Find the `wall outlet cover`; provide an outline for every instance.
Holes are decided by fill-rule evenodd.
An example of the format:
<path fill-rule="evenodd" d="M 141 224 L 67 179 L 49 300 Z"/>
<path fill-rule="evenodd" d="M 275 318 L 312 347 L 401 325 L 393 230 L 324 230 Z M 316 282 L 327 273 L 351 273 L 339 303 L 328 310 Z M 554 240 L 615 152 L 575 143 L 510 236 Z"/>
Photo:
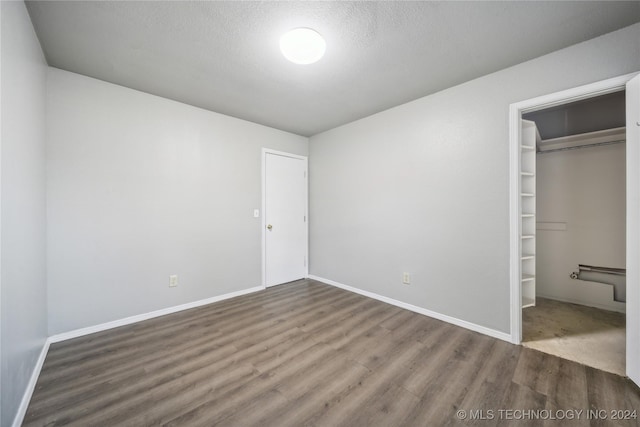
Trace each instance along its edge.
<path fill-rule="evenodd" d="M 410 284 L 411 279 L 410 274 L 405 272 L 402 277 L 402 283 L 405 284 Z"/>

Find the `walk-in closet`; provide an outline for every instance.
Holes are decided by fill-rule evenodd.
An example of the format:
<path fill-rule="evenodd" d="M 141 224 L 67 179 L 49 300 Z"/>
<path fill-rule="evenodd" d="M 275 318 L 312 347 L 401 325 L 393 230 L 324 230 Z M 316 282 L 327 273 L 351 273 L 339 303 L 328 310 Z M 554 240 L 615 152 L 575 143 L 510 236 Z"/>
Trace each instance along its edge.
<path fill-rule="evenodd" d="M 522 119 L 521 176 L 521 248 L 523 345 L 622 375 L 625 371 L 625 310 L 626 292 L 625 247 L 626 243 L 625 92 L 621 91 L 525 114 Z"/>

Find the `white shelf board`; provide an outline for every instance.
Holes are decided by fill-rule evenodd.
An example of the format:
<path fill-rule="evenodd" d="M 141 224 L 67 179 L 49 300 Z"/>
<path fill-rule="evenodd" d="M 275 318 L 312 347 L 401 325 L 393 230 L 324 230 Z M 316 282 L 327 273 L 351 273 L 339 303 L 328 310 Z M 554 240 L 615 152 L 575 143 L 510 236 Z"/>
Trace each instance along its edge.
<path fill-rule="evenodd" d="M 525 271 L 534 274 L 526 274 L 521 271 L 520 284 L 522 294 L 520 302 L 523 308 L 535 306 L 535 296 L 536 280 L 534 268 L 536 261 L 535 247 L 536 237 L 536 209 L 535 205 L 536 195 L 536 156 L 540 139 L 536 124 L 530 121 L 522 120 L 522 129 L 520 145 L 520 177 L 519 181 L 520 199 L 520 227 L 521 239 L 520 252 L 521 268 Z"/>

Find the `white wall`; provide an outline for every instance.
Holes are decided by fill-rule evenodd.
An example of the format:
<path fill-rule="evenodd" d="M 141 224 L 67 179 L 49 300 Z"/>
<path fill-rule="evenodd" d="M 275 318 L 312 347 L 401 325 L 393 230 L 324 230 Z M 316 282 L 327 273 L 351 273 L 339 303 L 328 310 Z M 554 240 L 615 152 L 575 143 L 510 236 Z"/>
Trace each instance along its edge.
<path fill-rule="evenodd" d="M 502 332 L 510 331 L 509 292 L 509 175 L 508 112 L 511 103 L 623 74 L 640 69 L 640 23 L 621 30 L 500 71 L 312 137 L 310 141 L 310 273 Z M 412 274 L 412 285 L 401 284 L 403 270 Z"/>
<path fill-rule="evenodd" d="M 613 287 L 599 283 L 570 279 L 569 274 L 577 270 L 578 264 L 625 268 L 626 193 L 625 144 L 537 154 L 536 177 L 537 222 L 564 223 L 567 230 L 557 231 L 538 229 L 536 235 L 536 294 L 541 296 L 619 311 L 624 311 L 624 304 L 613 301 Z"/>
<path fill-rule="evenodd" d="M 0 291 L 1 347 L 0 358 L 1 408 L 0 425 L 7 426 L 12 423 L 47 336 L 46 318 L 45 209 L 45 87 L 47 66 L 23 2 L 4 2 L 0 3 L 1 13 L 1 61 L 2 65 L 1 86 L 1 206 Z"/>
<path fill-rule="evenodd" d="M 47 173 L 49 332 L 55 334 L 261 285 L 261 221 L 253 216 L 253 209 L 261 207 L 261 148 L 266 147 L 302 155 L 308 152 L 308 138 L 291 134 L 50 67 L 48 79 Z M 168 288 L 170 274 L 179 275 L 179 287 Z"/>

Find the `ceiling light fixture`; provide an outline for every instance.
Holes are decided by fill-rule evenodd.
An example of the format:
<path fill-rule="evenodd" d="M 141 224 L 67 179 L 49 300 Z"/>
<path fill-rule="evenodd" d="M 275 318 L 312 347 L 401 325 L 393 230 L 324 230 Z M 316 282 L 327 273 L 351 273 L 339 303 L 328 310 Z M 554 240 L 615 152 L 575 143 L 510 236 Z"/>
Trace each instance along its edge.
<path fill-rule="evenodd" d="M 297 64 L 310 64 L 318 61 L 324 55 L 326 48 L 326 43 L 324 39 L 319 33 L 312 29 L 308 28 L 296 28 L 284 34 L 280 40 L 280 48 L 283 54 L 288 60 Z"/>

